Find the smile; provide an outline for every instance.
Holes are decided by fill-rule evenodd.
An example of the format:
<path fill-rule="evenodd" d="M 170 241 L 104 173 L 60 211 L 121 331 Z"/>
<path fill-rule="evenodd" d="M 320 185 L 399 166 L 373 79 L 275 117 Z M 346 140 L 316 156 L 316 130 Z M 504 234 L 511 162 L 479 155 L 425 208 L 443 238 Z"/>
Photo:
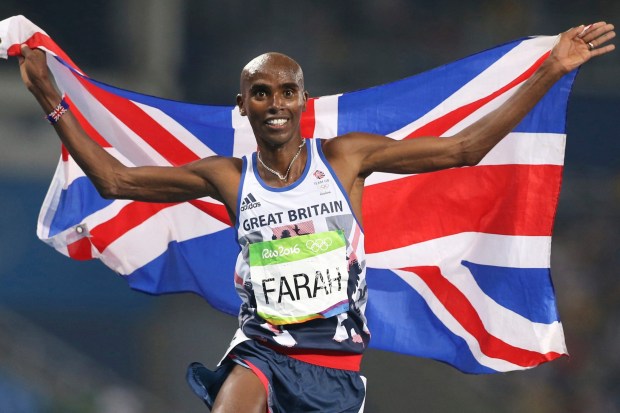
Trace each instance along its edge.
<path fill-rule="evenodd" d="M 273 118 L 275 119 L 270 119 L 265 122 L 267 125 L 274 126 L 280 126 L 286 124 L 288 121 L 288 119 L 278 118 Z"/>

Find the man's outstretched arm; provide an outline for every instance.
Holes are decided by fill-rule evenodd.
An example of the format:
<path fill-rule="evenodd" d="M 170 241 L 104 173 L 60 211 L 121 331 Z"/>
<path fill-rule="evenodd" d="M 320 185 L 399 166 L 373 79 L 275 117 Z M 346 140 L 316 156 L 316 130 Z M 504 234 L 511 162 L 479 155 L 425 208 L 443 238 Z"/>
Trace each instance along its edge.
<path fill-rule="evenodd" d="M 70 111 L 62 115 L 54 127 L 64 145 L 80 167 L 91 180 L 101 195 L 107 198 L 119 198 L 158 202 L 168 202 L 183 201 L 210 195 L 222 201 L 219 193 L 211 180 L 218 180 L 217 174 L 225 174 L 235 167 L 230 158 L 213 157 L 204 159 L 182 167 L 127 167 L 112 156 L 89 137 Z M 24 44 L 19 62 L 22 79 L 29 90 L 35 97 L 46 114 L 51 112 L 59 104 L 61 97 L 51 80 L 44 53 L 38 50 L 31 50 Z"/>
<path fill-rule="evenodd" d="M 421 173 L 454 167 L 476 165 L 504 137 L 514 128 L 561 77 L 594 57 L 605 54 L 614 50 L 614 45 L 605 43 L 615 37 L 614 26 L 601 21 L 588 27 L 580 26 L 561 34 L 549 57 L 533 75 L 500 107 L 452 137 L 441 139 L 434 137 L 428 137 L 399 141 L 375 135 L 353 133 L 326 145 L 335 155 L 335 159 L 339 159 L 339 154 L 350 154 L 348 165 L 355 165 L 359 167 L 358 176 L 364 177 L 373 172 L 410 173 Z"/>

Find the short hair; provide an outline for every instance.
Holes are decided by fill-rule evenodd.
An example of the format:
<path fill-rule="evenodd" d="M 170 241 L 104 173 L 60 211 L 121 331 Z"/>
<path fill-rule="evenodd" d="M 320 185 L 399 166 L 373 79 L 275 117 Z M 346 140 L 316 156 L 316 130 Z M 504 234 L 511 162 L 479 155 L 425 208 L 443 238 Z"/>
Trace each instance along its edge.
<path fill-rule="evenodd" d="M 284 54 L 276 52 L 269 52 L 257 56 L 245 65 L 241 72 L 240 79 L 240 91 L 243 91 L 243 84 L 244 80 L 261 71 L 265 70 L 264 68 L 270 65 L 277 66 L 285 66 L 294 73 L 296 80 L 300 85 L 303 90 L 304 88 L 304 75 L 301 66 L 292 58 Z"/>

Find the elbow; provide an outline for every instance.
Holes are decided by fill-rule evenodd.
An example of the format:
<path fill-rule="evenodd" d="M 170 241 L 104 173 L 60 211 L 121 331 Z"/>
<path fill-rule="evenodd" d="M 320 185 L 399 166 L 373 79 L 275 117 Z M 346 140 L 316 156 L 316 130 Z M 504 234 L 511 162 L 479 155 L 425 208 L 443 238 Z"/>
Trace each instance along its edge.
<path fill-rule="evenodd" d="M 455 156 L 455 163 L 457 167 L 464 167 L 475 166 L 482 160 L 483 156 L 478 152 L 473 150 L 465 139 L 459 142 L 457 153 L 453 156 Z"/>
<path fill-rule="evenodd" d="M 115 185 L 112 185 L 107 183 L 105 184 L 95 184 L 95 186 L 100 196 L 105 199 L 118 199 L 120 196 L 118 189 Z"/>
<path fill-rule="evenodd" d="M 105 199 L 117 199 L 118 197 L 115 192 L 111 190 L 106 188 L 107 189 L 98 189 L 98 192 L 101 197 Z"/>
<path fill-rule="evenodd" d="M 460 166 L 469 166 L 467 167 L 475 166 L 479 164 L 483 158 L 483 157 L 477 154 L 468 154 L 466 153 L 461 157 Z"/>
<path fill-rule="evenodd" d="M 101 197 L 105 199 L 129 199 L 130 195 L 134 186 L 130 177 L 130 168 L 121 166 L 101 170 L 96 173 L 92 173 L 88 175 Z"/>
<path fill-rule="evenodd" d="M 456 155 L 457 159 L 456 161 L 459 166 L 475 166 L 479 164 L 488 152 L 490 149 L 481 148 L 477 145 L 474 145 L 468 137 L 464 137 L 459 139 L 458 146 L 458 154 Z"/>
<path fill-rule="evenodd" d="M 105 199 L 118 199 L 122 197 L 121 188 L 118 182 L 118 177 L 111 175 L 103 176 L 91 175 L 90 179 L 100 196 Z"/>

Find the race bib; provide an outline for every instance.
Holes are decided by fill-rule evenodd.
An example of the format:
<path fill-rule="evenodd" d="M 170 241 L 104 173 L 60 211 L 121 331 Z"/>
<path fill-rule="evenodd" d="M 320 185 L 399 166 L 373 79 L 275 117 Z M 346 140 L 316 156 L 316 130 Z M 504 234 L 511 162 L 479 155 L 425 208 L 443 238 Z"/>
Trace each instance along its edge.
<path fill-rule="evenodd" d="M 348 279 L 348 265 L 346 257 L 346 242 L 343 231 L 337 230 L 315 234 L 311 234 L 250 244 L 250 274 L 257 305 L 257 313 L 270 323 L 276 325 L 300 323 L 317 318 L 327 318 L 347 311 L 349 307 L 347 291 Z"/>

